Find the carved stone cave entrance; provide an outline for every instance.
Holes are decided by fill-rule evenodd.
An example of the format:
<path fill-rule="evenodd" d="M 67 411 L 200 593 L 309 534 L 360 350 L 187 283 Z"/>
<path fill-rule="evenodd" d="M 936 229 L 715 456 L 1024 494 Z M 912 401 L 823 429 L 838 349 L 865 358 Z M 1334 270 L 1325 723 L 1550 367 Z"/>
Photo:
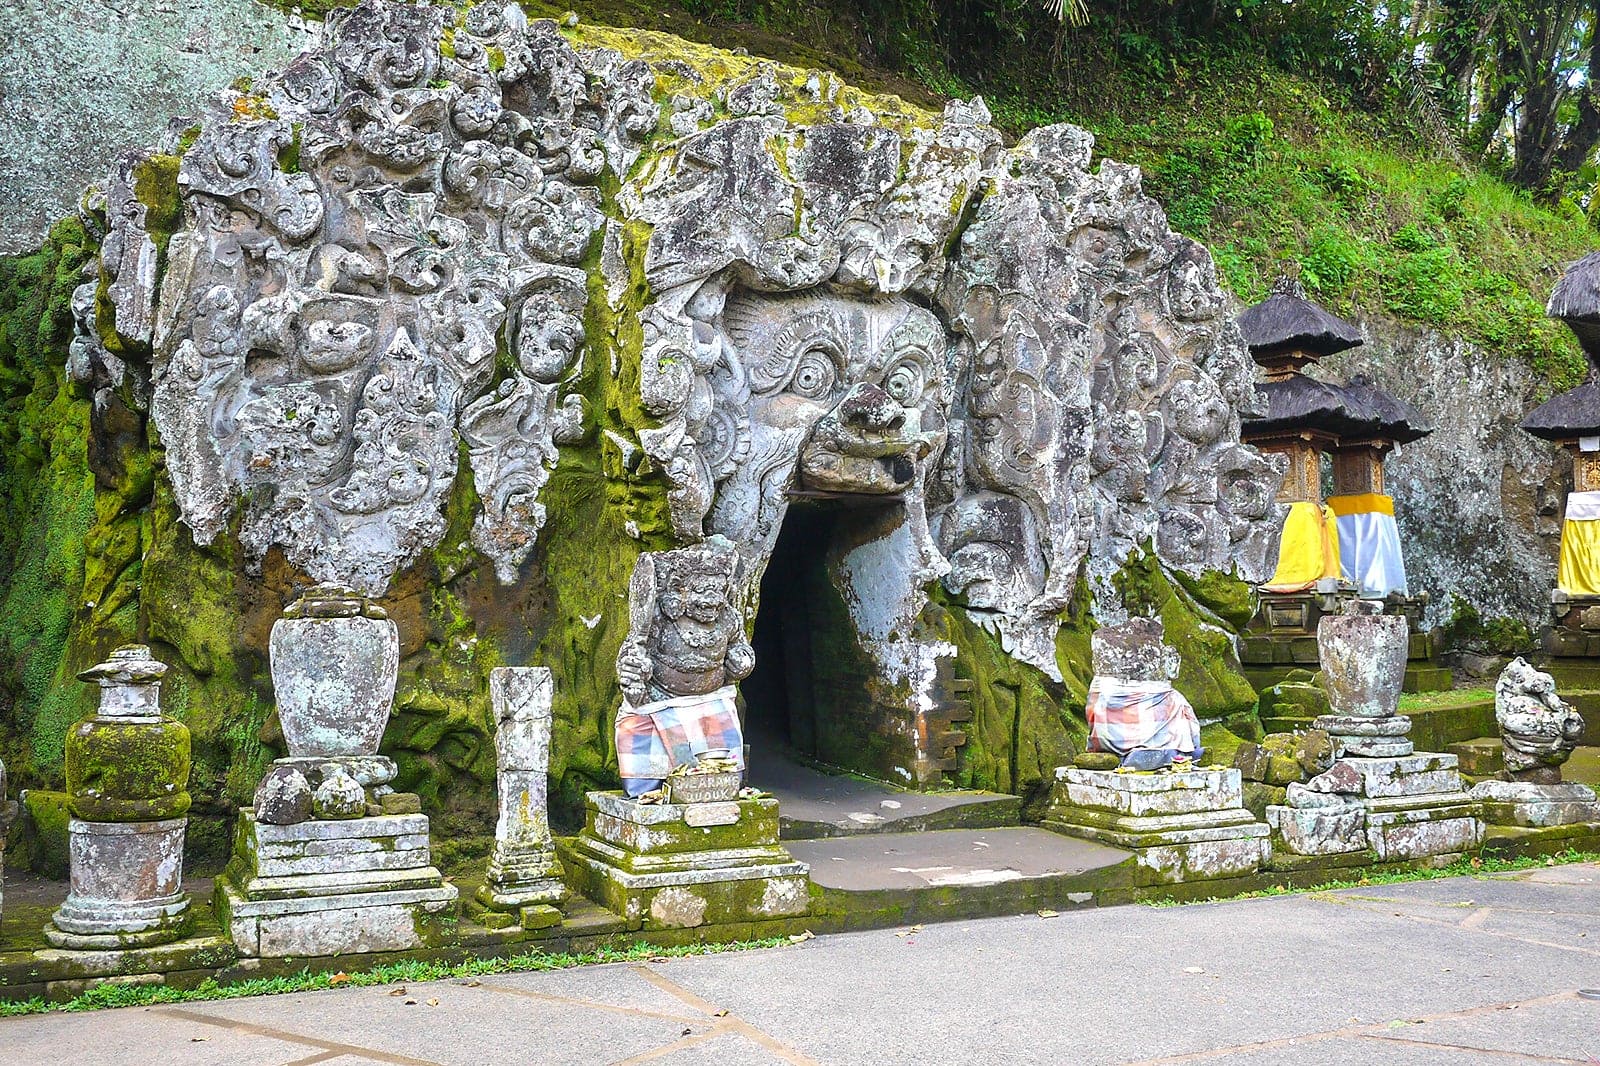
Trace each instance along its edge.
<path fill-rule="evenodd" d="M 760 784 L 760 764 L 785 753 L 910 787 L 937 787 L 953 767 L 929 760 L 928 728 L 914 692 L 886 676 L 885 662 L 905 657 L 907 650 L 893 645 L 915 643 L 920 637 L 905 626 L 889 643 L 861 632 L 862 598 L 846 573 L 852 551 L 895 540 L 904 522 L 903 504 L 896 498 L 797 499 L 789 505 L 762 581 L 752 641 L 756 654 L 756 670 L 741 684 L 754 783 Z"/>

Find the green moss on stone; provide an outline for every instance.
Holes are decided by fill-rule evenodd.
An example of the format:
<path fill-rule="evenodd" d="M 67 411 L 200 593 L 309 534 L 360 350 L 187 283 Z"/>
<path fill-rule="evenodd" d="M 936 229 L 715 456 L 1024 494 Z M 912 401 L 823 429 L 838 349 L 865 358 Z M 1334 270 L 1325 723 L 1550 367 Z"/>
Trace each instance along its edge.
<path fill-rule="evenodd" d="M 57 880 L 65 879 L 69 872 L 69 796 L 66 792 L 29 788 L 22 793 L 22 816 L 10 834 L 5 862 L 9 869 L 28 869 L 42 876 Z"/>
<path fill-rule="evenodd" d="M 1132 554 L 1111 581 L 1130 613 L 1158 616 L 1163 623 L 1166 642 L 1178 651 L 1183 664 L 1174 686 L 1188 698 L 1201 719 L 1217 719 L 1253 711 L 1257 694 L 1244 676 L 1233 640 L 1252 612 L 1246 608 L 1249 592 L 1244 582 L 1232 576 L 1212 573 L 1197 580 L 1177 578 L 1163 566 L 1148 547 Z"/>
<path fill-rule="evenodd" d="M 65 750 L 65 773 L 73 815 L 87 820 L 120 822 L 173 818 L 186 814 L 192 802 L 187 787 L 190 770 L 190 737 L 187 727 L 170 718 L 157 723 L 119 722 L 91 719 L 78 723 L 68 734 Z"/>

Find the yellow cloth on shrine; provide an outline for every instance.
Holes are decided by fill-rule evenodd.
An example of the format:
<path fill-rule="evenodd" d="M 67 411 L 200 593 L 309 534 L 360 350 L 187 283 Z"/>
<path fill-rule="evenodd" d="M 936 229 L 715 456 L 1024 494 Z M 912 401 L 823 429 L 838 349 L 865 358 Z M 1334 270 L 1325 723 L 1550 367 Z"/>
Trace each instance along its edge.
<path fill-rule="evenodd" d="M 1566 500 L 1566 522 L 1562 522 L 1562 558 L 1555 574 L 1555 587 L 1569 595 L 1600 595 L 1600 520 L 1589 517 L 1574 520 L 1573 514 L 1590 515 L 1595 508 L 1577 505 L 1590 503 L 1585 498 L 1575 502 L 1572 496 L 1600 496 L 1600 493 L 1572 493 Z"/>
<path fill-rule="evenodd" d="M 1393 499 L 1389 495 L 1374 493 L 1361 493 L 1330 496 L 1327 500 L 1327 505 L 1334 515 L 1341 516 L 1375 513 L 1394 515 Z"/>
<path fill-rule="evenodd" d="M 1324 577 L 1338 578 L 1340 574 L 1340 557 L 1336 521 L 1332 511 L 1309 501 L 1298 501 L 1291 504 L 1284 524 L 1276 572 L 1264 587 L 1270 591 L 1298 591 L 1308 588 Z"/>

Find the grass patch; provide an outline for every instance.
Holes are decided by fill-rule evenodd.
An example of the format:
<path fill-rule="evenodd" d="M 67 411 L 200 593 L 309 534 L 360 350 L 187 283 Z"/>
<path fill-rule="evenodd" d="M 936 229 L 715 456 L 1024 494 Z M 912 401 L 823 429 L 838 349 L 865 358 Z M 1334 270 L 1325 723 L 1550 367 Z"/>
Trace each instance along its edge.
<path fill-rule="evenodd" d="M 41 998 L 0 1003 L 0 1017 L 56 1012 L 75 1012 L 123 1007 L 233 999 L 351 987 L 366 987 L 405 982 L 421 982 L 489 975 L 566 969 L 584 965 L 687 957 L 784 946 L 791 941 L 782 937 L 748 941 L 659 947 L 640 942 L 622 949 L 606 947 L 583 953 L 529 953 L 493 959 L 472 959 L 452 964 L 415 960 L 402 961 L 351 973 L 302 973 L 221 984 L 209 978 L 191 990 L 158 985 L 100 984 L 64 1002 L 50 1003 Z"/>
<path fill-rule="evenodd" d="M 1460 706 L 1485 702 L 1492 702 L 1495 698 L 1493 690 L 1489 688 L 1450 690 L 1426 693 L 1410 693 L 1402 695 L 1399 704 L 1399 713 L 1404 714 L 1410 710 Z"/>
<path fill-rule="evenodd" d="M 1279 885 L 1234 895 L 1191 900 L 1142 900 L 1143 905 L 1155 907 L 1175 907 L 1198 903 L 1208 903 L 1316 893 L 1360 887 L 1438 880 L 1456 877 L 1480 877 L 1532 869 L 1587 862 L 1600 862 L 1600 854 L 1569 849 L 1552 855 L 1507 858 L 1471 856 L 1463 858 L 1445 867 L 1386 872 L 1347 880 L 1335 880 L 1302 888 Z"/>

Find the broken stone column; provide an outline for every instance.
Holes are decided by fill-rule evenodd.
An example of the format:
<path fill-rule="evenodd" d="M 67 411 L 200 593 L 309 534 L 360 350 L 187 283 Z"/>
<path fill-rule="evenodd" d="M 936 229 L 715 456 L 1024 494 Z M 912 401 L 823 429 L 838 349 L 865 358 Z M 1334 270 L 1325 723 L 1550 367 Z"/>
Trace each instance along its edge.
<path fill-rule="evenodd" d="M 1275 846 L 1294 854 L 1321 855 L 1369 849 L 1379 861 L 1400 861 L 1465 851 L 1482 843 L 1483 827 L 1475 802 L 1463 789 L 1455 754 L 1415 752 L 1409 737 L 1410 719 L 1397 713 L 1404 676 L 1408 635 L 1404 617 L 1382 615 L 1380 602 L 1356 600 L 1341 615 L 1322 618 L 1317 636 L 1332 713 L 1318 718 L 1315 726 L 1330 733 L 1338 758 L 1327 771 L 1286 789 L 1286 803 L 1266 808 Z"/>
<path fill-rule="evenodd" d="M 399 658 L 398 628 L 377 605 L 343 587 L 323 584 L 297 600 L 274 625 L 270 640 L 270 667 L 289 756 L 276 761 L 258 788 L 255 806 L 240 811 L 232 859 L 215 885 L 216 914 L 242 955 L 264 957 L 307 956 L 410 949 L 431 940 L 443 915 L 453 914 L 458 894 L 432 865 L 428 822 L 415 796 L 392 792 L 395 762 L 376 753 L 392 708 Z"/>
<path fill-rule="evenodd" d="M 490 695 L 496 723 L 497 783 L 499 810 L 494 845 L 485 882 L 478 892 L 478 901 L 489 910 L 519 914 L 525 928 L 537 928 L 559 923 L 561 914 L 554 907 L 568 896 L 548 825 L 547 776 L 552 720 L 552 675 L 544 667 L 501 667 L 490 671 Z"/>
<path fill-rule="evenodd" d="M 1562 782 L 1562 769 L 1584 729 L 1583 717 L 1557 694 L 1553 676 L 1536 669 L 1519 657 L 1506 666 L 1496 683 L 1496 715 L 1505 763 L 1498 780 L 1481 781 L 1470 794 L 1482 802 L 1485 820 L 1495 824 L 1534 828 L 1600 822 L 1600 805 L 1592 788 L 1577 782 Z"/>
<path fill-rule="evenodd" d="M 107 950 L 156 945 L 180 938 L 190 926 L 189 900 L 181 889 L 183 850 L 189 804 L 190 738 L 186 726 L 160 713 L 159 684 L 168 668 L 140 644 L 118 648 L 108 660 L 78 675 L 102 686 L 97 713 L 73 727 L 65 744 L 65 774 L 68 788 L 70 893 L 44 933 L 54 947 L 79 950 Z"/>

